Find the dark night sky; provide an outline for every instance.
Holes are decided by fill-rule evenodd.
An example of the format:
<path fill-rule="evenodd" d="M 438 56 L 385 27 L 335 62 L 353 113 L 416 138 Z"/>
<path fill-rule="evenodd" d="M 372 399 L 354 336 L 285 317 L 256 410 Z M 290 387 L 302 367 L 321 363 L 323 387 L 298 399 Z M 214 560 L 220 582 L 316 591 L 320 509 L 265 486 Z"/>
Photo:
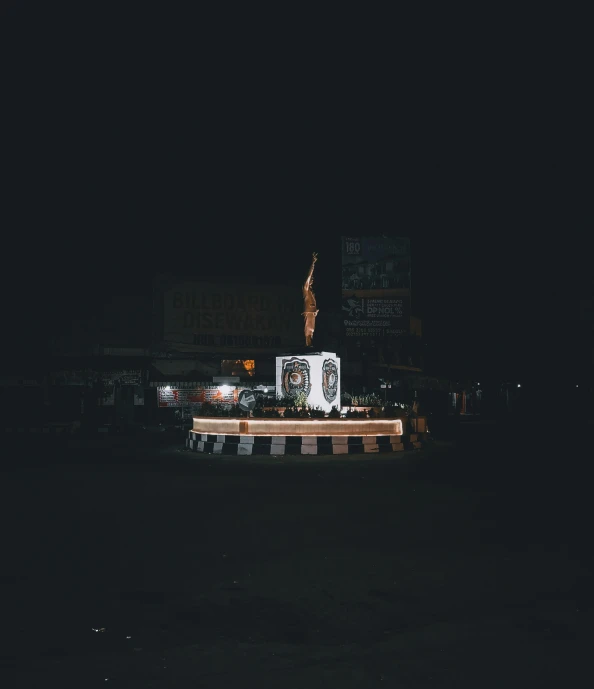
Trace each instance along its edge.
<path fill-rule="evenodd" d="M 430 343 L 481 376 L 492 369 L 514 376 L 533 375 L 549 367 L 572 368 L 579 295 L 592 289 L 588 241 L 592 229 L 591 110 L 584 68 L 591 60 L 591 48 L 576 31 L 578 17 L 568 25 L 554 17 L 425 17 L 269 14 L 229 7 L 185 15 L 180 11 L 86 3 L 16 2 L 3 9 L 0 33 L 3 71 L 3 223 L 7 311 L 14 326 L 12 344 L 20 351 L 35 348 L 46 333 L 67 327 L 70 319 L 96 310 L 115 293 L 147 293 L 154 270 L 241 276 L 260 272 L 271 280 L 294 281 L 299 290 L 312 250 L 319 251 L 317 294 L 321 306 L 338 294 L 340 235 L 388 233 L 412 238 L 413 312 L 421 316 Z"/>

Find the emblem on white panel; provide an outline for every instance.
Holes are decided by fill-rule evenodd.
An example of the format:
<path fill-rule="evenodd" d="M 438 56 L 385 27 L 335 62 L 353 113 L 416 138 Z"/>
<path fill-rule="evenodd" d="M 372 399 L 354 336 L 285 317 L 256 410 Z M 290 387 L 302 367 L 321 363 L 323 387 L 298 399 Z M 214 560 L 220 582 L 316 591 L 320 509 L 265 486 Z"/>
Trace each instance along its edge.
<path fill-rule="evenodd" d="M 330 403 L 336 400 L 338 388 L 338 371 L 336 362 L 330 358 L 324 361 L 322 368 L 322 387 L 324 398 Z"/>
<path fill-rule="evenodd" d="M 294 397 L 299 393 L 304 392 L 308 397 L 311 387 L 310 367 L 307 360 L 293 358 L 289 360 L 283 360 L 282 379 L 282 384 L 284 392 L 288 395 Z"/>

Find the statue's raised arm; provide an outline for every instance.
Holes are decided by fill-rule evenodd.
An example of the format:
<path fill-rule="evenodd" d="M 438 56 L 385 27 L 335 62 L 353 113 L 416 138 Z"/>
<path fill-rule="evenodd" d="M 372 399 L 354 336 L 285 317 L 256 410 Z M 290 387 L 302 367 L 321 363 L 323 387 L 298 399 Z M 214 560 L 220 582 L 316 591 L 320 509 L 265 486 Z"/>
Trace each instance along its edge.
<path fill-rule="evenodd" d="M 313 251 L 312 258 L 312 262 L 306 279 L 306 283 L 307 283 L 313 279 L 313 273 L 315 264 L 317 260 L 317 253 Z"/>
<path fill-rule="evenodd" d="M 304 304 L 304 330 L 306 345 L 311 347 L 313 335 L 315 328 L 315 319 L 318 313 L 315 295 L 312 288 L 314 267 L 318 257 L 317 253 L 313 251 L 311 265 L 307 276 L 302 288 Z"/>

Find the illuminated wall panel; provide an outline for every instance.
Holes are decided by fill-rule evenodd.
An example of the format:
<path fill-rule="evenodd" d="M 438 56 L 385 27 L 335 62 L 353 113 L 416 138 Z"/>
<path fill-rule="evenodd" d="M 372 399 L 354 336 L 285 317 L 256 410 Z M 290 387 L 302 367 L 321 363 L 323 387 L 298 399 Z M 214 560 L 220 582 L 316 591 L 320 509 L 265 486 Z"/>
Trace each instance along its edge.
<path fill-rule="evenodd" d="M 328 413 L 334 405 L 340 410 L 340 360 L 335 353 L 327 352 L 316 352 L 316 353 L 297 356 L 288 355 L 276 357 L 276 383 L 277 395 L 297 397 L 301 392 L 307 396 L 307 405 L 313 408 L 319 407 Z"/>

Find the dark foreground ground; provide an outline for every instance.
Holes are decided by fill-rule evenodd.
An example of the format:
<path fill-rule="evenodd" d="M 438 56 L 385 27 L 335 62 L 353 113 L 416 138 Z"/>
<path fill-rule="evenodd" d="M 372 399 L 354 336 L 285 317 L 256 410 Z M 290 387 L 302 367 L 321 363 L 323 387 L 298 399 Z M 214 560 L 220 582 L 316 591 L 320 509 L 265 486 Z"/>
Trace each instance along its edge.
<path fill-rule="evenodd" d="M 155 440 L 137 448 L 127 441 L 27 447 L 22 444 L 4 447 L 1 480 L 2 687 L 125 688 L 230 687 L 289 688 L 454 687 L 593 687 L 590 656 L 594 622 L 591 542 L 588 432 L 543 435 L 542 430 L 502 437 L 491 422 L 465 423 L 428 449 L 387 456 L 314 459 L 222 458 L 189 453 Z"/>

